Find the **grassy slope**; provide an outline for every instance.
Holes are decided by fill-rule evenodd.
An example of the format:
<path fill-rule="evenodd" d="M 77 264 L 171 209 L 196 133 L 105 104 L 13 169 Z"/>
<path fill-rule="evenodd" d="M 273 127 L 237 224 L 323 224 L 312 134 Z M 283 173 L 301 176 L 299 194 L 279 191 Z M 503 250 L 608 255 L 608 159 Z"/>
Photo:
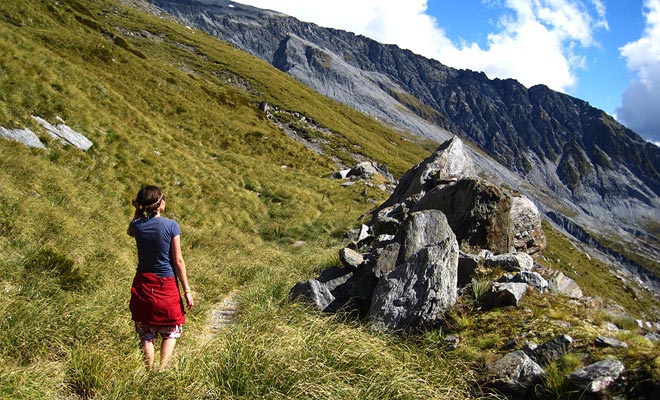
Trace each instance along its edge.
<path fill-rule="evenodd" d="M 393 398 L 464 397 L 473 376 L 468 361 L 481 361 L 498 346 L 473 345 L 491 352 L 467 355 L 441 352 L 433 335 L 419 343 L 369 333 L 359 324 L 315 315 L 285 301 L 290 286 L 335 262 L 339 239 L 372 206 L 357 187 L 343 187 L 323 177 L 334 168 L 329 160 L 311 153 L 273 127 L 257 109 L 262 100 L 302 113 L 339 134 L 335 148 L 350 145 L 353 151 L 387 164 L 397 176 L 429 152 L 360 114 L 316 94 L 267 65 L 201 33 L 112 1 L 0 1 L 0 127 L 34 129 L 48 142 L 48 151 L 36 150 L 0 139 L 0 286 L 5 300 L 0 303 L 0 398 L 53 398 L 58 397 L 143 398 L 241 398 Z M 130 200 L 143 182 L 161 185 L 169 197 L 167 215 L 178 220 L 184 233 L 183 249 L 200 306 L 190 315 L 172 372 L 158 375 L 144 375 L 127 311 L 127 296 L 135 261 L 134 245 L 124 231 L 131 214 Z M 208 344 L 199 339 L 206 312 L 232 288 L 243 287 L 241 298 L 242 322 Z M 87 154 L 48 139 L 29 115 L 38 115 L 54 123 L 58 116 L 95 143 Z M 369 196 L 378 201 L 385 195 L 369 188 Z M 290 245 L 299 240 L 307 241 L 304 247 Z M 465 323 L 465 335 L 470 342 L 469 323 Z"/>

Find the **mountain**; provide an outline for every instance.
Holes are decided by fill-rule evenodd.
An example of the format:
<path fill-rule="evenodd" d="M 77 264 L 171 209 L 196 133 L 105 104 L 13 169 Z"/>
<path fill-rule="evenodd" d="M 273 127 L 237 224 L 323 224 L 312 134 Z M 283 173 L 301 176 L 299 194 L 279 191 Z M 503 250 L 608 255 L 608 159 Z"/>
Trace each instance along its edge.
<path fill-rule="evenodd" d="M 660 275 L 660 240 L 660 149 L 587 102 L 552 90 L 541 84 L 528 89 L 515 80 L 490 79 L 483 73 L 451 68 L 393 45 L 382 44 L 368 38 L 345 31 L 321 27 L 278 13 L 223 0 L 159 0 L 150 2 L 184 21 L 266 61 L 317 91 L 395 127 L 439 142 L 455 134 L 471 142 L 480 172 L 533 197 L 551 220 L 584 242 L 595 245 L 601 255 L 605 254 L 660 290 L 660 283 L 653 275 Z"/>

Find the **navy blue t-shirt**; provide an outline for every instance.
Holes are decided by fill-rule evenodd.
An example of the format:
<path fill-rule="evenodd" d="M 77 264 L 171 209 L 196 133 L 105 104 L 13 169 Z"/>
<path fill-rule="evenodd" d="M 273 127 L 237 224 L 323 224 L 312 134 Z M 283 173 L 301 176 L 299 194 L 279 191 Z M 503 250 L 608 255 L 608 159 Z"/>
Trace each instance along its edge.
<path fill-rule="evenodd" d="M 156 217 L 148 220 L 142 219 L 137 219 L 132 222 L 130 226 L 130 231 L 135 238 L 138 252 L 138 261 L 137 272 L 148 272 L 155 273 L 161 277 L 171 277 L 175 275 L 171 261 L 171 245 L 173 238 L 181 234 L 180 227 L 176 221 L 163 217 Z"/>

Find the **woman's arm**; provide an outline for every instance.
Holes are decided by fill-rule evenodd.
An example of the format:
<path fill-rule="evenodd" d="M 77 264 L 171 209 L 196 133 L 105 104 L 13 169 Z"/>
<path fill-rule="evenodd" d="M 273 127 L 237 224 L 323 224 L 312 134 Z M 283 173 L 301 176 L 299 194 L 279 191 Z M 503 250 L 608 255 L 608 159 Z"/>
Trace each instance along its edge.
<path fill-rule="evenodd" d="M 194 301 L 192 296 L 192 292 L 189 285 L 188 281 L 186 268 L 184 260 L 182 254 L 180 244 L 180 234 L 172 238 L 172 260 L 174 269 L 177 276 L 184 290 L 184 295 L 189 309 L 194 306 Z"/>

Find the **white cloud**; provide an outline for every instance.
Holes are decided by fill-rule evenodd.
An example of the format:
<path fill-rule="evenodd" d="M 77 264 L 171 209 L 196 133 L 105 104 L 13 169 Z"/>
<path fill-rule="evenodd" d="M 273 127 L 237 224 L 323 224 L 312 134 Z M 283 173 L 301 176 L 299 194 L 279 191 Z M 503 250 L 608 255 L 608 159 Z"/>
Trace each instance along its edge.
<path fill-rule="evenodd" d="M 309 22 L 350 31 L 367 36 L 384 43 L 393 43 L 453 67 L 483 71 L 491 78 L 513 78 L 528 86 L 543 83 L 556 90 L 568 91 L 577 84 L 576 72 L 585 67 L 585 57 L 579 53 L 579 49 L 597 45 L 593 35 L 595 30 L 609 28 L 605 16 L 606 8 L 601 0 L 481 0 L 501 14 L 496 30 L 488 35 L 488 41 L 484 48 L 475 43 L 453 43 L 446 35 L 442 27 L 442 22 L 427 14 L 427 0 L 337 0 L 333 1 L 287 0 L 241 0 L 241 2 L 264 8 L 270 8 Z"/>
<path fill-rule="evenodd" d="M 631 82 L 622 97 L 622 105 L 617 111 L 617 117 L 629 127 L 649 140 L 660 141 L 660 114 L 659 110 L 660 98 L 660 0 L 645 0 L 645 13 L 646 27 L 641 37 L 637 41 L 629 43 L 619 49 L 621 54 L 626 60 L 628 68 L 636 74 L 637 78 Z"/>

